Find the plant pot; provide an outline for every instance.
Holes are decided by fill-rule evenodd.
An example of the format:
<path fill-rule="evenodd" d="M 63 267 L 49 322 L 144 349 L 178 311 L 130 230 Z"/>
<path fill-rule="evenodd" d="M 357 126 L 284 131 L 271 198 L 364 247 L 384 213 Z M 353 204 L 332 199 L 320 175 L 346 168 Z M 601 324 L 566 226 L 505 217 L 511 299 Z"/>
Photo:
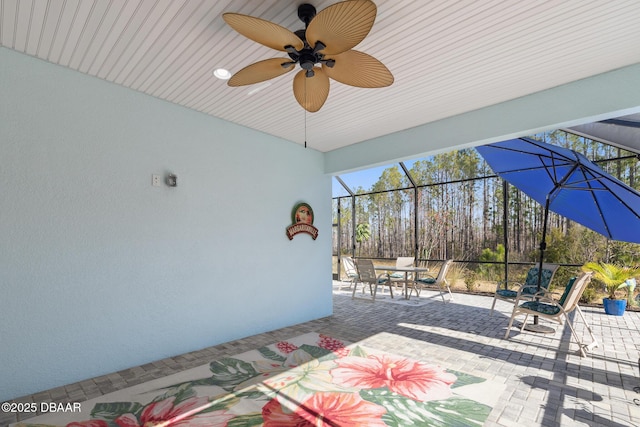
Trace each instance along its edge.
<path fill-rule="evenodd" d="M 621 316 L 625 313 L 627 303 L 626 299 L 614 299 L 604 298 L 603 303 L 604 309 L 606 314 L 611 315 Z"/>

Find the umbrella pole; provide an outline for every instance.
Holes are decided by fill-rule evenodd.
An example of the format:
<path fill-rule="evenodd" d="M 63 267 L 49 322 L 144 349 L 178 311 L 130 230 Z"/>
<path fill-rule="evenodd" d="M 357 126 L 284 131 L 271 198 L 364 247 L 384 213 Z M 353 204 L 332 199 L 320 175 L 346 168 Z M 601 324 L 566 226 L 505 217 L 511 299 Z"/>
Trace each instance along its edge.
<path fill-rule="evenodd" d="M 503 214 L 504 246 L 505 251 L 504 268 L 504 278 L 505 288 L 507 290 L 508 278 L 509 249 L 508 226 L 508 202 L 509 204 L 508 195 L 508 182 L 505 180 L 503 180 Z"/>
<path fill-rule="evenodd" d="M 549 202 L 550 204 L 549 196 L 547 196 L 545 206 L 542 237 L 540 244 L 540 253 L 538 269 L 537 286 L 537 292 L 539 292 L 541 288 L 542 273 L 542 269 L 544 258 L 544 253 L 546 249 L 546 241 L 547 227 L 549 208 Z M 537 321 L 537 315 L 536 318 Z"/>
<path fill-rule="evenodd" d="M 548 216 L 550 200 L 549 195 L 547 195 L 546 199 L 543 223 L 543 227 L 542 238 L 540 244 L 540 255 L 538 267 L 537 290 L 539 292 L 541 288 L 542 273 L 542 269 L 544 257 L 544 253 L 546 249 L 546 240 Z M 531 332 L 544 333 L 555 333 L 555 329 L 543 325 L 539 325 L 539 320 L 537 315 L 535 314 L 533 324 L 527 324 L 524 329 Z"/>

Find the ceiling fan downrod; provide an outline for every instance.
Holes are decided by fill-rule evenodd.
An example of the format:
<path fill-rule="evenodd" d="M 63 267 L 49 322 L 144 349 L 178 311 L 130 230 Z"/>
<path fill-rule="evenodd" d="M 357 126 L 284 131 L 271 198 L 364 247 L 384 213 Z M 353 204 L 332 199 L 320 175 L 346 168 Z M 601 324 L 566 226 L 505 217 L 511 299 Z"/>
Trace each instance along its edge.
<path fill-rule="evenodd" d="M 287 68 L 292 64 L 299 63 L 302 69 L 306 70 L 305 77 L 313 77 L 315 74 L 313 69 L 316 64 L 321 63 L 332 68 L 335 64 L 335 60 L 331 59 L 324 59 L 324 54 L 319 52 L 327 46 L 319 40 L 313 48 L 309 45 L 306 39 L 306 29 L 311 21 L 316 15 L 316 10 L 313 5 L 304 3 L 298 7 L 298 16 L 305 25 L 305 29 L 298 30 L 294 32 L 304 43 L 304 47 L 299 51 L 290 45 L 284 47 L 293 62 L 287 62 L 282 64 L 282 68 Z"/>
<path fill-rule="evenodd" d="M 305 28 L 307 28 L 312 19 L 316 16 L 316 10 L 314 6 L 310 4 L 305 3 L 298 6 L 298 16 L 301 21 L 305 23 Z"/>

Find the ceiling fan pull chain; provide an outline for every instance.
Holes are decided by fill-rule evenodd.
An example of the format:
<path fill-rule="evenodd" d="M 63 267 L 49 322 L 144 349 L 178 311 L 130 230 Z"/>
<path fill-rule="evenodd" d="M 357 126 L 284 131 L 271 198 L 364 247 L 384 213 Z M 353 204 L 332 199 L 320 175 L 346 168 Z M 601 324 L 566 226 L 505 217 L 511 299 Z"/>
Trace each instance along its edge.
<path fill-rule="evenodd" d="M 304 147 L 306 150 L 307 146 L 307 109 L 303 107 L 304 113 Z M 305 103 L 305 107 L 307 104 L 307 89 L 306 91 L 307 85 L 307 79 L 304 79 L 304 88 L 305 95 L 304 93 Z"/>

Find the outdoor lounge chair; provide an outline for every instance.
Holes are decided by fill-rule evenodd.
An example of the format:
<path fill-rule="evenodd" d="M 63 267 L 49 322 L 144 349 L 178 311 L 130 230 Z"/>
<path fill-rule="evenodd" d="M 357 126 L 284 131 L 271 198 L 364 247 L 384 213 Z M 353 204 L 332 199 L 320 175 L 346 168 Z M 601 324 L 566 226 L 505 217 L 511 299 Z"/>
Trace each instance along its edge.
<path fill-rule="evenodd" d="M 386 274 L 376 275 L 376 271 L 372 260 L 368 259 L 356 259 L 355 263 L 358 273 L 358 280 L 354 285 L 352 294 L 352 298 L 355 298 L 355 294 L 357 289 L 357 283 L 362 283 L 364 288 L 365 285 L 369 285 L 369 289 L 372 296 L 371 302 L 375 302 L 378 286 L 382 285 L 385 286 L 389 286 L 391 298 L 393 298 L 392 284 Z"/>
<path fill-rule="evenodd" d="M 494 294 L 494 298 L 490 313 L 492 317 L 496 302 L 498 299 L 509 302 L 514 303 L 517 298 L 521 296 L 524 299 L 532 299 L 532 295 L 538 292 L 538 266 L 529 269 L 524 283 L 520 284 L 514 282 L 514 285 L 519 285 L 517 289 L 505 289 L 504 282 L 498 283 Z M 543 271 L 540 286 L 541 289 L 548 289 L 551 282 L 558 268 L 558 264 L 545 264 L 542 265 Z"/>
<path fill-rule="evenodd" d="M 426 287 L 430 286 L 437 285 L 444 303 L 446 302 L 443 291 L 445 286 L 449 294 L 449 301 L 454 300 L 450 289 L 449 284 L 446 278 L 448 271 L 453 263 L 453 259 L 445 260 L 440 269 L 438 274 L 436 277 L 426 274 L 420 276 L 415 279 L 410 290 L 410 295 L 412 295 L 414 288 L 418 297 L 421 290 Z"/>
<path fill-rule="evenodd" d="M 341 256 L 341 260 L 343 268 L 347 277 L 347 281 L 349 284 L 349 290 L 358 280 L 358 274 L 353 258 L 345 256 Z M 342 282 L 339 289 L 342 290 Z"/>
<path fill-rule="evenodd" d="M 590 281 L 593 273 L 587 272 L 582 274 L 577 278 L 573 278 L 569 280 L 564 292 L 558 301 L 554 300 L 551 293 L 545 290 L 535 294 L 533 299 L 521 299 L 522 296 L 516 299 L 513 311 L 504 338 L 508 340 L 513 321 L 517 315 L 524 314 L 525 316 L 520 332 L 524 330 L 529 315 L 537 315 L 539 319 L 544 319 L 556 322 L 561 325 L 563 316 L 579 346 L 582 356 L 586 356 L 585 348 L 591 350 L 599 345 L 578 304 L 580 298 L 586 287 Z M 568 315 L 574 310 L 577 312 L 585 325 L 591 337 L 592 342 L 588 345 L 581 342 Z"/>

